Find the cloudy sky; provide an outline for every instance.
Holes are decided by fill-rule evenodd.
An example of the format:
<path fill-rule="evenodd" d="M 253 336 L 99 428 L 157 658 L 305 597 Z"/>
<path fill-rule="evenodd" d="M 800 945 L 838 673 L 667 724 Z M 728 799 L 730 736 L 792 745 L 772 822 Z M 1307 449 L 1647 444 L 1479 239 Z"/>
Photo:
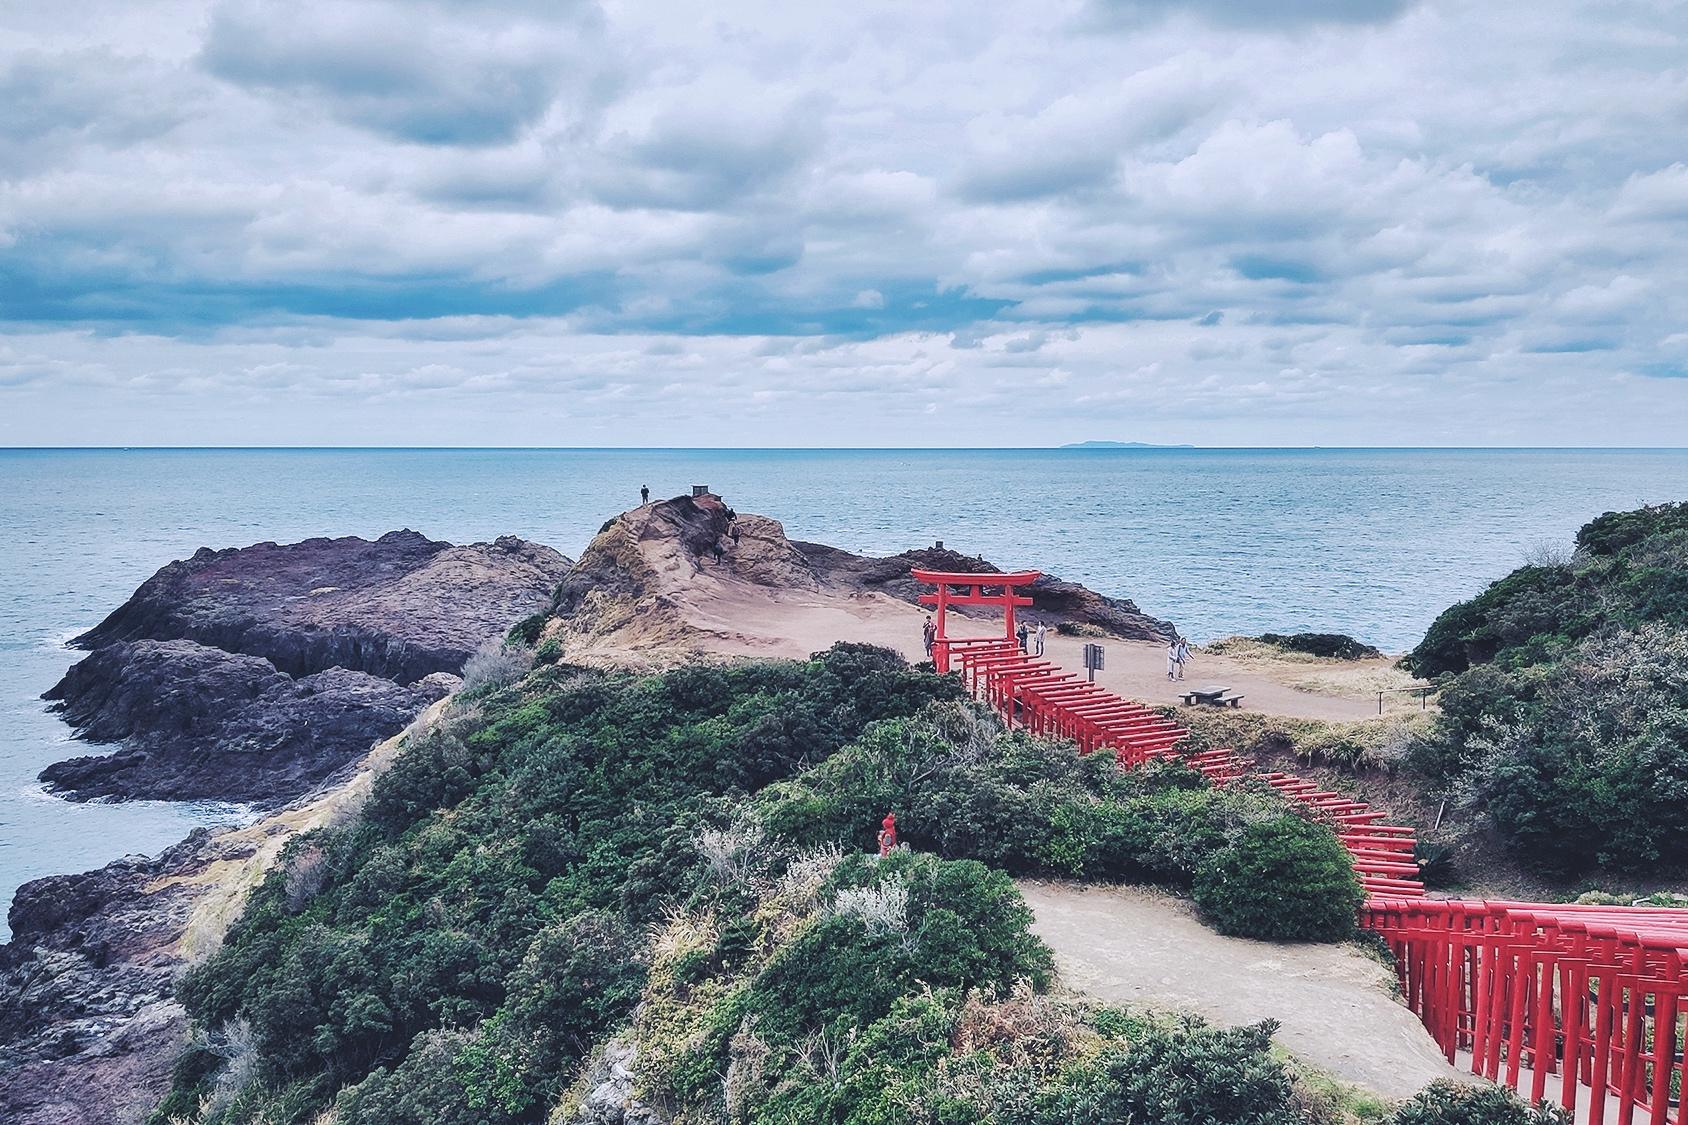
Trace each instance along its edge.
<path fill-rule="evenodd" d="M 626 3 L 622 0 L 16 0 L 0 5 L 0 444 L 1037 445 L 1092 438 L 1209 444 L 1688 444 L 1688 12 L 1676 1 L 1130 0 Z"/>

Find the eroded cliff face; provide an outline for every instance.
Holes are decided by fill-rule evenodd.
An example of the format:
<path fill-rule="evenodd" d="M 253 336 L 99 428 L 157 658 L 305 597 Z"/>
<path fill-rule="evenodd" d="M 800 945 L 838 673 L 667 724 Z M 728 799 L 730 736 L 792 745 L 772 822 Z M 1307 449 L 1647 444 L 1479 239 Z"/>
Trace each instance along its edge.
<path fill-rule="evenodd" d="M 200 552 L 160 569 L 122 607 L 75 643 L 95 650 L 48 692 L 83 739 L 122 744 L 116 752 L 59 762 L 42 772 L 43 781 L 70 798 L 219 799 L 271 803 L 297 796 L 339 770 L 450 690 L 468 657 L 519 619 L 547 607 L 570 562 L 551 549 L 512 538 L 459 547 L 401 530 L 372 541 L 351 537 Z"/>
<path fill-rule="evenodd" d="M 317 538 L 283 546 L 272 542 L 215 551 L 204 547 L 189 559 L 170 563 L 145 582 L 124 605 L 73 644 L 90 650 L 121 641 L 184 639 L 227 652 L 266 658 L 279 672 L 298 678 L 336 666 L 408 685 L 434 672 L 456 673 L 487 637 L 546 603 L 571 562 L 550 548 L 508 536 L 491 542 L 458 546 L 403 529 L 371 541 L 355 537 Z"/>
<path fill-rule="evenodd" d="M 251 842 L 218 841 L 203 828 L 157 858 L 127 857 L 94 872 L 37 879 L 20 889 L 8 913 L 14 940 L 0 948 L 0 1120 L 56 1125 L 142 1120 L 168 1089 L 170 1066 L 188 1038 L 187 1017 L 171 996 L 182 961 L 177 947 L 205 887 L 194 878 L 216 859 L 252 855 Z"/>

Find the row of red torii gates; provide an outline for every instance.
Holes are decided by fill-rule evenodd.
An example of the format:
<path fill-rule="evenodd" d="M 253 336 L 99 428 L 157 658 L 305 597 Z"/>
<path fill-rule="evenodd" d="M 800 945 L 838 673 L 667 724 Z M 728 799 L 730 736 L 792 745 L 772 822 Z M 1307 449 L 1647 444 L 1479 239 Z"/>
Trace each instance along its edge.
<path fill-rule="evenodd" d="M 1041 576 L 1037 571 L 982 574 L 913 570 L 914 578 L 935 588 L 919 600 L 934 609 L 936 632 L 932 656 L 937 672 L 957 672 L 975 695 L 1033 734 L 1073 740 L 1081 754 L 1111 749 L 1123 768 L 1160 760 L 1183 762 L 1218 785 L 1248 779 L 1267 784 L 1335 829 L 1368 896 L 1359 923 L 1384 938 L 1395 954 L 1403 999 L 1423 1022 L 1450 1062 L 1517 1090 L 1533 1103 L 1555 1100 L 1586 1125 L 1688 1125 L 1688 911 L 1667 908 L 1594 906 L 1429 898 L 1418 876 L 1413 828 L 1385 823 L 1384 812 L 1293 775 L 1259 771 L 1231 749 L 1180 750 L 1189 730 L 1141 703 L 1129 701 L 1018 647 L 1015 614 L 1035 600 L 1022 592 Z M 956 606 L 1001 607 L 1006 627 L 1000 635 L 953 637 L 948 632 L 947 609 Z"/>

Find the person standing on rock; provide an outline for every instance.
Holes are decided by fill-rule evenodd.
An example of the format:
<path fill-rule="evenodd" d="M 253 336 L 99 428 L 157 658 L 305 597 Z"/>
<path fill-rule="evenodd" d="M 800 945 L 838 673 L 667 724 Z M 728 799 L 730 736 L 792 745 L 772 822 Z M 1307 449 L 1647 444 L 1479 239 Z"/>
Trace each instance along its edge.
<path fill-rule="evenodd" d="M 1036 627 L 1034 637 L 1035 655 L 1040 657 L 1044 655 L 1047 632 L 1045 624 L 1041 622 Z"/>
<path fill-rule="evenodd" d="M 641 505 L 648 505 L 650 492 L 648 485 L 642 485 L 640 490 L 641 500 Z"/>
<path fill-rule="evenodd" d="M 933 619 L 929 614 L 925 619 L 922 630 L 925 655 L 929 661 L 933 658 L 937 630 Z"/>

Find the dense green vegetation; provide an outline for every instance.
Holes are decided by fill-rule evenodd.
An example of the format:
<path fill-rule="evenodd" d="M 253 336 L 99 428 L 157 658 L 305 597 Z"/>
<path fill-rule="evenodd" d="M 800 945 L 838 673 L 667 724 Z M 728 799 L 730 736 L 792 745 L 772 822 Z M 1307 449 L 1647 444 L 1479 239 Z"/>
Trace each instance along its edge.
<path fill-rule="evenodd" d="M 626 1013 L 642 984 L 640 928 L 693 891 L 704 867 L 694 837 L 746 795 L 831 753 L 875 722 L 957 694 L 954 682 L 912 672 L 887 653 L 842 645 L 812 662 L 688 668 L 645 680 L 550 665 L 416 739 L 376 783 L 364 813 L 353 823 L 294 843 L 283 866 L 258 889 L 220 952 L 187 976 L 180 993 L 198 1023 L 246 1045 L 253 1074 L 240 1091 L 205 1084 L 213 1058 L 189 1057 L 167 1111 L 193 1111 L 200 1094 L 213 1091 L 213 1120 L 306 1121 L 342 1089 L 342 1122 L 533 1120 L 571 1075 L 573 1064 Z M 434 1107 L 425 1115 L 405 1107 L 420 1099 Z"/>
<path fill-rule="evenodd" d="M 1233 931 L 1322 939 L 1347 933 L 1358 893 L 1329 831 L 1301 820 L 1272 794 L 1234 786 L 1220 792 L 1180 767 L 1122 775 L 1106 760 L 1027 740 L 960 700 L 956 681 L 913 670 L 883 650 L 841 644 L 809 661 L 690 667 L 647 678 L 544 663 L 511 687 L 490 676 L 444 720 L 410 739 L 354 819 L 292 842 L 218 952 L 186 976 L 180 992 L 199 1030 L 158 1120 L 306 1123 L 332 1105 L 341 1124 L 539 1122 L 640 1003 L 641 1089 L 700 1119 L 718 1115 L 755 1053 L 760 1120 L 1110 1120 L 1118 1105 L 1149 1106 L 1175 1088 L 1188 1104 L 1288 1086 L 1257 1034 L 1073 1016 L 1062 1025 L 1059 1051 L 1030 1063 L 1019 1041 L 957 1053 L 951 1041 L 972 1014 L 1043 1005 L 1050 963 L 1008 873 L 1157 881 L 1195 889 L 1203 910 Z M 863 855 L 888 808 L 914 848 L 883 861 Z M 1296 1122 L 1276 1094 L 1247 1094 L 1256 1116 L 1211 1119 Z M 1177 1071 L 1199 1057 L 1212 1075 L 1134 1086 L 1129 1074 Z M 1143 1122 L 1208 1120 L 1141 1108 Z M 688 1034 L 664 1037 L 659 1017 L 669 1009 Z M 1269 871 L 1276 891 L 1263 897 L 1248 882 Z M 817 1064 L 838 1082 L 808 1080 Z"/>
<path fill-rule="evenodd" d="M 1601 516 L 1580 530 L 1575 554 L 1527 565 L 1439 617 L 1407 661 L 1420 675 L 1445 677 L 1441 719 L 1413 755 L 1416 764 L 1490 822 L 1523 862 L 1550 875 L 1572 876 L 1596 867 L 1628 871 L 1682 870 L 1688 859 L 1688 664 L 1688 503 Z"/>
<path fill-rule="evenodd" d="M 1351 933 L 1362 896 L 1345 852 L 1328 828 L 1305 821 L 1271 789 L 1238 784 L 1215 790 L 1197 772 L 1175 765 L 1121 772 L 1109 756 L 1055 752 L 1017 732 L 1006 735 L 968 706 L 936 706 L 909 718 L 879 724 L 850 746 L 800 777 L 770 786 L 758 803 L 761 820 L 782 837 L 807 845 L 835 839 L 866 848 L 882 809 L 895 809 L 904 841 L 942 856 L 975 858 L 1012 873 L 1104 881 L 1149 882 L 1194 891 L 1198 907 L 1224 932 L 1284 940 L 1339 940 Z"/>

